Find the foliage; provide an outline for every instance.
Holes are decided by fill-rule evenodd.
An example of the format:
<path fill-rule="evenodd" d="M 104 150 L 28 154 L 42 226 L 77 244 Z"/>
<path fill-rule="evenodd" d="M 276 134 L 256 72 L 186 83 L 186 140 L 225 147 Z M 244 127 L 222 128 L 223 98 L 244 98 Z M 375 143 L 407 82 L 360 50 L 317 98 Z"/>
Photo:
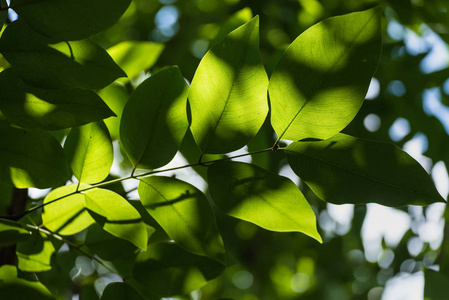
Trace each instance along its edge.
<path fill-rule="evenodd" d="M 154 13 L 176 8 L 153 1 L 69 1 L 41 1 L 11 0 L 10 8 L 1 0 L 0 24 L 5 23 L 0 39 L 0 210 L 0 245 L 3 265 L 0 269 L 0 292 L 10 298 L 65 299 L 77 294 L 83 299 L 157 299 L 174 296 L 184 298 L 199 293 L 203 299 L 225 297 L 245 299 L 318 299 L 365 298 L 379 283 L 372 282 L 377 268 L 358 256 L 361 242 L 357 232 L 364 217 L 366 202 L 396 207 L 445 203 L 425 169 L 397 145 L 386 143 L 385 130 L 369 136 L 360 122 L 372 108 L 374 113 L 381 108 L 363 104 L 373 75 L 389 79 L 381 49 L 392 47 L 382 39 L 382 7 L 365 2 L 348 9 L 345 0 L 325 12 L 332 17 L 325 19 L 323 4 L 317 1 L 301 1 L 297 21 L 288 31 L 296 37 L 290 44 L 285 32 L 277 28 L 267 33 L 263 22 L 270 23 L 265 10 L 277 10 L 276 2 L 264 1 L 244 8 L 245 1 L 179 1 L 186 19 L 179 29 L 156 15 L 155 41 L 122 41 L 125 34 L 148 36 L 148 26 L 138 26 Z M 324 203 L 357 204 L 353 228 L 344 240 L 317 229 L 317 217 L 323 217 Z M 449 277 L 447 263 L 441 262 L 441 272 L 426 271 L 426 296 L 439 300 L 445 293 L 434 288 Z M 189 169 L 207 181 L 202 189 L 182 178 L 182 173 L 169 173 Z M 289 166 L 300 179 L 299 187 L 291 179 L 279 174 L 282 166 Z M 218 26 L 212 18 L 225 8 L 235 12 Z M 43 197 L 27 200 L 28 188 L 48 189 Z M 435 159 L 449 162 L 447 154 L 432 148 Z M 138 181 L 137 199 L 124 183 Z M 351 278 L 353 271 L 368 274 L 363 282 Z M 5 12 L 14 9 L 20 18 L 12 23 Z M 445 71 L 426 85 L 440 86 Z M 411 27 L 421 22 L 418 17 L 403 21 Z M 248 282 L 257 279 L 253 290 L 245 294 Z M 394 4 L 385 3 L 387 14 L 392 14 Z M 183 59 L 192 40 L 192 56 Z M 176 165 L 181 154 L 188 163 Z M 351 293 L 344 285 L 354 280 Z M 200 45 L 208 39 L 211 49 Z M 321 283 L 330 278 L 327 289 Z M 231 281 L 240 289 L 230 289 Z M 387 123 L 395 118 L 386 114 Z M 252 11 L 262 14 L 252 18 Z"/>

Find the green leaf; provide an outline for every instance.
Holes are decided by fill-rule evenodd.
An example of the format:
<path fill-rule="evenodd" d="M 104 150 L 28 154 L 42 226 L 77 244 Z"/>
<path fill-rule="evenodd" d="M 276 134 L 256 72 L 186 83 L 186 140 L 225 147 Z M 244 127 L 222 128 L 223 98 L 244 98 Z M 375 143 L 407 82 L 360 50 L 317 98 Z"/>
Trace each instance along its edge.
<path fill-rule="evenodd" d="M 17 243 L 16 253 L 18 260 L 18 267 L 21 271 L 28 272 L 39 272 L 51 270 L 51 258 L 55 250 L 55 249 L 51 241 L 43 234 L 37 231 L 33 231 L 31 238 L 23 242 Z"/>
<path fill-rule="evenodd" d="M 104 230 L 115 236 L 129 241 L 139 248 L 145 250 L 147 246 L 148 237 L 146 229 L 137 210 L 125 199 L 119 195 L 111 191 L 102 189 L 93 189 L 85 192 L 85 205 L 89 212 L 98 224 L 102 226 Z"/>
<path fill-rule="evenodd" d="M 8 9 L 0 11 L 0 31 L 3 26 L 4 25 L 8 15 Z M 8 7 L 6 0 L 0 0 L 0 6 L 1 8 L 5 8 Z"/>
<path fill-rule="evenodd" d="M 12 69 L 8 69 L 0 73 L 0 105 L 1 112 L 13 123 L 25 128 L 37 128 L 51 130 L 63 129 L 81 125 L 106 118 L 115 115 L 98 95 L 91 91 L 76 89 L 52 90 L 35 88 L 24 83 L 17 77 Z"/>
<path fill-rule="evenodd" d="M 441 272 L 437 272 L 430 269 L 425 270 L 424 299 L 439 300 L 447 300 L 449 293 L 449 285 L 448 287 L 449 277 Z"/>
<path fill-rule="evenodd" d="M 122 282 L 114 282 L 107 285 L 100 299 L 101 300 L 124 300 L 122 299 L 131 300 L 141 300 L 143 299 L 133 288 L 126 284 Z"/>
<path fill-rule="evenodd" d="M 380 28 L 381 8 L 377 8 L 327 19 L 311 27 L 300 35 L 287 49 L 278 64 L 270 79 L 269 92 L 271 104 L 271 121 L 279 139 L 299 140 L 307 138 L 327 139 L 336 134 L 346 127 L 355 116 L 363 103 L 371 78 L 377 67 L 381 50 L 381 32 Z"/>
<path fill-rule="evenodd" d="M 139 195 L 144 206 L 148 212 L 161 226 L 174 241 L 186 250 L 196 254 L 208 256 L 220 262 L 224 262 L 224 247 L 222 239 L 218 231 L 214 214 L 205 195 L 199 190 L 193 186 L 176 178 L 153 176 L 147 178 L 141 179 L 138 189 Z"/>
<path fill-rule="evenodd" d="M 186 109 L 188 88 L 182 75 L 177 67 L 169 67 L 155 74 L 143 82 L 134 92 L 126 104 L 121 120 L 120 135 L 122 143 L 130 160 L 136 168 L 151 169 L 157 168 L 163 166 L 172 160 L 176 153 L 189 126 Z"/>
<path fill-rule="evenodd" d="M 236 150 L 246 145 L 256 134 L 265 120 L 268 110 L 267 95 L 268 79 L 261 60 L 259 50 L 259 20 L 257 16 L 249 22 L 230 33 L 225 39 L 208 51 L 199 64 L 191 84 L 189 95 L 189 100 L 192 116 L 191 130 L 196 142 L 203 153 L 224 153 Z"/>
<path fill-rule="evenodd" d="M 107 50 L 110 55 L 119 66 L 124 70 L 128 77 L 118 80 L 124 83 L 128 82 L 130 78 L 134 78 L 141 72 L 150 69 L 156 62 L 164 48 L 164 44 L 144 41 L 124 41 L 112 47 Z"/>
<path fill-rule="evenodd" d="M 114 0 L 113 6 L 109 0 L 97 0 L 93 1 L 89 0 L 50 0 L 40 1 L 18 0 L 12 0 L 10 4 L 14 7 L 14 11 L 31 27 L 42 34 L 62 41 L 83 39 L 100 32 L 115 24 L 131 3 L 131 0 Z"/>
<path fill-rule="evenodd" d="M 303 195 L 294 183 L 289 179 L 275 174 L 253 165 L 237 162 L 224 161 L 212 164 L 208 170 L 208 177 L 210 192 L 215 204 L 229 215 L 255 224 L 265 229 L 284 232 L 291 231 L 301 232 L 321 242 L 321 237 L 317 231 L 315 214 Z"/>
<path fill-rule="evenodd" d="M 80 127 L 72 128 L 65 142 L 64 147 L 74 175 L 80 182 L 91 184 L 103 181 L 109 174 L 113 161 L 113 148 L 111 139 L 107 128 L 103 121 L 91 123 Z"/>
<path fill-rule="evenodd" d="M 41 282 L 31 281 L 18 277 L 17 270 L 15 266 L 9 265 L 4 265 L 0 267 L 0 294 L 3 299 L 22 299 L 45 300 L 50 300 L 54 298 L 45 286 L 40 283 Z"/>
<path fill-rule="evenodd" d="M 98 90 L 98 94 L 116 115 L 116 117 L 110 118 L 105 119 L 104 121 L 108 129 L 113 140 L 118 140 L 119 136 L 120 121 L 122 116 L 122 112 L 127 101 L 130 96 L 125 86 L 120 83 L 114 82 L 105 88 L 99 91 Z"/>
<path fill-rule="evenodd" d="M 105 50 L 96 44 L 89 40 L 62 42 L 58 43 L 35 32 L 20 20 L 12 23 L 6 28 L 0 40 L 0 51 L 16 72 L 19 77 L 26 83 L 41 88 L 70 88 L 99 89 L 105 87 L 119 77 L 127 76 L 115 63 Z"/>
<path fill-rule="evenodd" d="M 218 42 L 223 40 L 230 32 L 250 21 L 254 17 L 250 7 L 246 7 L 236 12 L 232 15 L 222 24 L 220 26 L 219 30 L 215 36 L 211 41 L 210 44 L 213 46 Z"/>
<path fill-rule="evenodd" d="M 0 247 L 12 245 L 24 240 L 31 238 L 31 232 L 27 230 L 17 223 L 15 222 L 3 219 L 0 219 Z"/>
<path fill-rule="evenodd" d="M 51 187 L 60 184 L 69 178 L 69 173 L 67 163 L 65 159 L 63 149 L 54 137 L 46 132 L 34 130 L 26 130 L 9 127 L 0 127 L 0 180 L 11 183 L 18 188 L 26 188 L 30 187 L 43 188 Z"/>
<path fill-rule="evenodd" d="M 96 222 L 90 215 L 86 208 L 84 203 L 85 195 L 80 193 L 75 194 L 78 184 L 71 184 L 73 185 L 63 186 L 52 191 L 44 198 L 44 210 L 42 217 L 43 225 L 53 232 L 55 232 L 61 235 L 73 235 L 85 229 Z M 88 185 L 81 184 L 79 188 L 86 188 Z"/>
<path fill-rule="evenodd" d="M 224 267 L 222 264 L 203 256 L 198 256 L 185 251 L 174 243 L 156 243 L 149 246 L 146 252 L 140 252 L 136 259 L 136 263 L 133 272 L 133 276 L 138 283 L 140 283 L 149 295 L 158 295 L 164 297 L 182 294 L 186 294 L 203 286 L 210 280 L 216 277 L 223 271 Z"/>
<path fill-rule="evenodd" d="M 303 142 L 295 142 L 288 146 L 285 150 L 289 163 L 293 170 L 312 190 L 317 196 L 325 201 L 338 204 L 347 203 L 359 204 L 372 202 L 393 207 L 408 205 L 426 205 L 436 202 L 444 202 L 435 187 L 430 177 L 419 163 L 395 145 L 360 139 L 343 134 L 339 134 L 325 141 Z"/>

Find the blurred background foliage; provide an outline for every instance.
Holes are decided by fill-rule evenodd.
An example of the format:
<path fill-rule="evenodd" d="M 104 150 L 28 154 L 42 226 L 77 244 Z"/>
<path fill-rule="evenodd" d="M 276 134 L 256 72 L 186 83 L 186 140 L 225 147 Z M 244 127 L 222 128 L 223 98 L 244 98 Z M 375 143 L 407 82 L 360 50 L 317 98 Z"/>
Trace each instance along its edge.
<path fill-rule="evenodd" d="M 190 82 L 199 63 L 206 51 L 229 32 L 249 20 L 254 15 L 260 15 L 260 49 L 265 67 L 269 76 L 285 49 L 301 32 L 324 18 L 362 10 L 378 5 L 383 8 L 383 55 L 366 100 L 356 118 L 344 131 L 354 136 L 395 143 L 416 158 L 434 178 L 443 197 L 447 198 L 448 190 L 447 166 L 449 165 L 449 50 L 449 1 L 442 0 L 206 0 L 135 0 L 117 24 L 92 38 L 111 53 L 116 60 L 134 56 L 143 62 L 129 67 L 130 71 L 145 68 L 146 72 L 136 72 L 134 78 L 110 86 L 98 92 L 119 117 L 130 92 L 149 74 L 165 66 L 178 65 L 186 80 Z M 449 249 L 448 228 L 445 223 L 449 216 L 445 205 L 437 204 L 425 208 L 411 207 L 396 209 L 375 206 L 329 205 L 316 198 L 310 190 L 296 179 L 315 211 L 324 241 L 322 245 L 303 235 L 295 233 L 273 233 L 221 214 L 217 211 L 219 224 L 227 249 L 235 263 L 203 288 L 192 293 L 187 299 L 241 299 L 245 300 L 268 299 L 449 299 Z M 55 259 L 60 268 L 43 274 L 40 279 L 60 295 L 68 295 L 67 288 L 82 299 L 98 299 L 97 293 L 114 278 L 91 261 L 75 252 L 60 251 Z M 284 175 L 290 175 L 284 156 L 263 154 L 253 158 L 254 163 Z M 257 150 L 272 146 L 274 140 L 272 128 L 267 124 L 247 148 Z M 156 43 L 153 48 L 136 54 L 122 45 L 123 49 L 112 48 L 123 41 L 151 41 Z M 193 140 L 186 139 L 182 153 L 189 160 L 198 157 L 190 144 Z M 118 119 L 106 121 L 114 139 L 118 137 Z M 122 186 L 115 188 L 125 193 Z M 127 168 L 126 160 L 120 166 Z M 64 273 L 72 277 L 57 276 Z"/>

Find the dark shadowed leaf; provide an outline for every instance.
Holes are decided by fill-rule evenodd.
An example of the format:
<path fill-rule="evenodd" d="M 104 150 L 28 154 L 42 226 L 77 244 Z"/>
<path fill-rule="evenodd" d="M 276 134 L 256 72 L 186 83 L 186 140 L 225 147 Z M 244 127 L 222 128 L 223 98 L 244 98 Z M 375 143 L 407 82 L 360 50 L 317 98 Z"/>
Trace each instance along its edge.
<path fill-rule="evenodd" d="M 26 188 L 30 187 L 45 188 L 51 187 L 62 183 L 69 177 L 69 173 L 67 163 L 65 159 L 63 149 L 54 137 L 47 132 L 34 130 L 27 130 L 9 127 L 0 127 L 0 180 L 11 183 L 18 188 Z"/>
<path fill-rule="evenodd" d="M 0 11 L 0 28 L 2 28 L 7 18 L 8 14 L 8 9 L 5 9 Z M 0 0 L 0 7 L 3 9 L 7 7 L 8 7 L 6 0 Z"/>
<path fill-rule="evenodd" d="M 126 10 L 131 2 L 131 0 L 114 0 L 113 4 L 108 0 L 97 0 L 93 1 L 89 0 L 50 0 L 40 1 L 18 0 L 12 0 L 11 4 L 14 8 L 15 12 L 31 27 L 42 34 L 62 41 L 83 39 L 100 32 L 106 29 L 114 24 Z"/>
<path fill-rule="evenodd" d="M 224 266 L 216 261 L 206 257 L 195 255 L 186 251 L 175 244 L 171 243 L 157 243 L 149 246 L 146 252 L 140 252 L 136 259 L 136 263 L 134 267 L 133 274 L 134 278 L 149 295 L 168 296 L 186 294 L 205 285 L 210 280 L 218 276 L 223 271 Z"/>
<path fill-rule="evenodd" d="M 224 262 L 224 247 L 222 239 L 218 231 L 214 214 L 206 197 L 200 190 L 189 184 L 175 178 L 168 177 L 152 176 L 152 177 L 141 179 L 138 190 L 142 203 L 148 212 L 161 226 L 174 241 L 186 250 L 196 254 L 208 256 L 221 262 Z"/>
<path fill-rule="evenodd" d="M 13 123 L 25 128 L 37 128 L 51 130 L 55 130 L 79 126 L 91 122 L 114 116 L 114 114 L 98 95 L 91 91 L 76 89 L 72 89 L 52 90 L 35 88 L 24 83 L 17 77 L 12 69 L 7 69 L 0 74 L 0 107 L 3 114 Z"/>
<path fill-rule="evenodd" d="M 28 84 L 41 88 L 72 88 L 99 89 L 105 87 L 119 77 L 127 76 L 115 63 L 105 50 L 96 44 L 89 40 L 62 42 L 57 43 L 35 32 L 20 20 L 12 23 L 6 28 L 0 40 L 0 51 L 22 80 Z"/>
<path fill-rule="evenodd" d="M 84 126 L 72 128 L 65 142 L 64 147 L 66 154 L 74 175 L 80 182 L 91 184 L 103 181 L 109 174 L 113 161 L 113 148 L 111 139 L 107 128 L 103 121 L 86 124 Z"/>
<path fill-rule="evenodd" d="M 0 247 L 12 245 L 17 243 L 21 241 L 29 239 L 31 236 L 31 232 L 27 230 L 17 223 L 12 221 L 0 219 Z"/>
<path fill-rule="evenodd" d="M 360 139 L 343 134 L 339 134 L 325 141 L 302 142 L 294 142 L 285 149 L 288 160 L 293 170 L 313 191 L 318 197 L 328 202 L 339 204 L 346 203 L 360 204 L 372 202 L 395 207 L 406 205 L 426 205 L 436 202 L 444 202 L 435 187 L 431 178 L 419 163 L 396 145 Z"/>
<path fill-rule="evenodd" d="M 121 140 L 130 160 L 135 167 L 145 169 L 152 169 L 160 167 L 168 163 L 175 155 L 189 126 L 186 109 L 188 88 L 186 83 L 182 75 L 177 67 L 169 67 L 155 74 L 143 82 L 134 92 L 126 104 L 123 113 L 121 121 L 120 134 Z"/>
<path fill-rule="evenodd" d="M 100 299 L 101 300 L 124 300 L 122 299 L 131 300 L 144 300 L 132 287 L 122 282 L 114 282 L 107 285 Z"/>
<path fill-rule="evenodd" d="M 271 104 L 271 122 L 280 139 L 298 140 L 306 138 L 326 139 L 336 134 L 346 127 L 355 116 L 362 105 L 372 76 L 377 67 L 380 56 L 381 42 L 380 27 L 381 11 L 379 7 L 364 11 L 327 19 L 311 27 L 299 36 L 287 49 L 279 62 L 270 79 L 269 93 Z"/>
<path fill-rule="evenodd" d="M 201 61 L 193 78 L 189 94 L 189 102 L 191 107 L 192 117 L 191 130 L 196 142 L 203 153 L 224 153 L 236 150 L 244 146 L 255 136 L 262 125 L 268 112 L 267 93 L 268 79 L 261 60 L 259 50 L 259 20 L 257 16 L 249 22 L 233 31 L 221 42 L 208 51 Z"/>
<path fill-rule="evenodd" d="M 3 299 L 25 299 L 46 300 L 50 300 L 55 299 L 51 294 L 46 287 L 39 282 L 27 280 L 19 277 L 18 276 L 16 267 L 11 265 L 4 265 L 0 267 L 0 294 Z"/>
<path fill-rule="evenodd" d="M 51 241 L 43 234 L 37 231 L 32 231 L 32 235 L 31 238 L 23 242 L 17 243 L 16 253 L 18 260 L 18 267 L 21 271 L 28 272 L 41 272 L 51 270 L 51 258 L 55 250 L 55 249 Z"/>
<path fill-rule="evenodd" d="M 301 232 L 321 242 L 321 237 L 317 231 L 315 214 L 305 198 L 294 183 L 289 179 L 275 174 L 253 165 L 237 162 L 224 161 L 216 163 L 209 167 L 208 174 L 211 195 L 215 203 L 225 212 L 229 215 L 255 224 L 269 230 L 278 231 L 292 231 Z"/>

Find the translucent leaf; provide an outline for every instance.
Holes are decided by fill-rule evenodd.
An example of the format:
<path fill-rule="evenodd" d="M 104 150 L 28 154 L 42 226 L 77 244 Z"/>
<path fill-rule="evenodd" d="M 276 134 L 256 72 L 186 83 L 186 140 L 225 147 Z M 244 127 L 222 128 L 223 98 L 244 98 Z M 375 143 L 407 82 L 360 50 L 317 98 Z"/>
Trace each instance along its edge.
<path fill-rule="evenodd" d="M 8 15 L 8 9 L 0 11 L 0 31 L 3 26 L 4 25 Z M 1 8 L 5 8 L 8 7 L 6 0 L 0 0 L 0 6 Z"/>
<path fill-rule="evenodd" d="M 102 90 L 98 91 L 98 94 L 105 102 L 116 115 L 116 117 L 110 118 L 105 119 L 104 121 L 108 129 L 113 140 L 117 140 L 119 137 L 120 120 L 121 120 L 123 110 L 128 99 L 130 95 L 129 94 L 126 87 L 122 83 L 114 82 Z"/>
<path fill-rule="evenodd" d="M 146 252 L 140 252 L 136 259 L 136 263 L 133 272 L 133 276 L 137 282 L 141 284 L 142 288 L 146 290 L 149 295 L 156 295 L 164 297 L 182 294 L 186 294 L 203 286 L 210 280 L 218 276 L 223 271 L 224 266 L 216 261 L 203 256 L 198 256 L 184 250 L 175 244 L 171 243 L 158 243 L 150 244 Z"/>
<path fill-rule="evenodd" d="M 419 163 L 395 145 L 360 139 L 343 134 L 339 134 L 325 141 L 303 142 L 295 142 L 288 146 L 285 150 L 289 163 L 293 170 L 312 190 L 317 196 L 325 201 L 338 204 L 347 203 L 359 204 L 372 202 L 393 207 L 408 205 L 426 205 L 436 202 L 444 202 L 443 198 L 438 193 L 431 178 Z"/>
<path fill-rule="evenodd" d="M 301 232 L 321 242 L 321 238 L 317 231 L 315 214 L 303 195 L 294 183 L 287 178 L 275 174 L 253 165 L 237 162 L 224 161 L 212 164 L 208 169 L 209 189 L 215 204 L 229 215 L 255 224 L 266 229 L 276 231 L 292 231 Z"/>
<path fill-rule="evenodd" d="M 143 82 L 134 92 L 126 104 L 123 113 L 120 128 L 120 135 L 122 143 L 130 160 L 135 167 L 146 169 L 153 169 L 163 166 L 172 160 L 176 153 L 189 126 L 186 109 L 188 88 L 185 81 L 177 67 L 169 67 L 155 74 Z"/>
<path fill-rule="evenodd" d="M 199 190 L 193 186 L 176 178 L 153 176 L 141 180 L 138 189 L 139 195 L 144 206 L 148 212 L 161 226 L 174 241 L 186 250 L 196 254 L 208 256 L 221 262 L 224 262 L 224 247 L 222 239 L 218 231 L 214 214 L 205 195 Z"/>
<path fill-rule="evenodd" d="M 25 84 L 17 77 L 11 68 L 0 73 L 0 89 L 2 92 L 0 95 L 0 108 L 3 114 L 13 123 L 25 128 L 37 128 L 51 130 L 63 129 L 81 125 L 106 118 L 115 115 L 98 95 L 91 91 L 76 89 L 67 89 L 57 90 L 39 89 Z"/>
<path fill-rule="evenodd" d="M 7 220 L 0 219 L 0 247 L 12 245 L 24 240 L 31 238 L 31 232 L 27 230 L 15 222 Z"/>
<path fill-rule="evenodd" d="M 199 64 L 191 84 L 189 95 L 189 100 L 192 116 L 191 130 L 196 142 L 203 153 L 224 153 L 236 150 L 247 144 L 256 134 L 262 125 L 268 112 L 267 93 L 268 79 L 261 60 L 259 50 L 259 20 L 257 15 L 254 19 L 230 33 L 225 39 L 208 51 Z"/>
<path fill-rule="evenodd" d="M 381 50 L 381 32 L 380 27 L 381 9 L 377 7 L 366 11 L 344 15 L 327 19 L 311 27 L 304 32 L 289 46 L 280 60 L 270 79 L 269 92 L 271 104 L 271 122 L 280 139 L 298 140 L 309 138 L 326 139 L 336 134 L 346 127 L 355 116 L 363 103 L 372 76 L 377 67 Z"/>
<path fill-rule="evenodd" d="M 115 236 L 129 241 L 141 249 L 145 250 L 147 246 L 148 237 L 146 229 L 137 210 L 125 199 L 119 195 L 111 191 L 102 189 L 93 189 L 85 192 L 85 205 L 96 222 L 101 225 L 103 229 Z"/>
<path fill-rule="evenodd" d="M 211 41 L 210 43 L 213 47 L 216 43 L 222 40 L 232 31 L 248 22 L 253 18 L 253 14 L 250 8 L 246 7 L 236 12 L 232 15 L 221 25 L 220 26 L 219 30 L 215 36 Z"/>
<path fill-rule="evenodd" d="M 4 265 L 0 267 L 0 294 L 3 299 L 23 299 L 44 300 L 48 300 L 55 299 L 51 294 L 46 287 L 39 282 L 27 280 L 19 277 L 18 276 L 16 267 L 11 265 Z"/>
<path fill-rule="evenodd" d="M 18 267 L 21 271 L 30 272 L 39 272 L 51 270 L 51 258 L 55 250 L 55 249 L 51 241 L 47 239 L 45 235 L 37 231 L 33 231 L 31 238 L 23 242 L 17 243 L 16 253 L 18 260 Z"/>
<path fill-rule="evenodd" d="M 109 174 L 113 161 L 113 148 L 111 139 L 107 128 L 103 121 L 91 123 L 80 127 L 72 128 L 65 142 L 64 147 L 74 175 L 80 182 L 91 184 L 103 181 Z"/>
<path fill-rule="evenodd" d="M 145 299 L 141 297 L 133 288 L 126 284 L 122 282 L 114 282 L 107 285 L 100 299 L 101 300 L 121 300 L 125 299 L 130 300 L 141 300 Z"/>
<path fill-rule="evenodd" d="M 124 41 L 112 47 L 107 50 L 110 55 L 119 66 L 124 70 L 128 77 L 118 80 L 124 83 L 128 82 L 130 78 L 136 77 L 140 72 L 149 70 L 156 62 L 164 48 L 164 44 L 144 41 Z"/>
<path fill-rule="evenodd" d="M 100 32 L 115 24 L 131 3 L 131 0 L 114 0 L 113 6 L 109 0 L 97 0 L 93 1 L 89 0 L 52 0 L 40 1 L 18 0 L 11 0 L 11 4 L 14 8 L 14 11 L 31 27 L 42 34 L 62 41 L 83 39 Z"/>
<path fill-rule="evenodd" d="M 0 40 L 0 51 L 13 68 L 19 77 L 26 83 L 41 88 L 70 88 L 99 89 L 106 86 L 118 78 L 127 76 L 115 63 L 105 50 L 96 44 L 89 40 L 62 42 L 58 43 L 35 32 L 22 21 L 18 20 L 12 23 L 5 29 Z"/>
<path fill-rule="evenodd" d="M 27 130 L 9 127 L 0 127 L 0 180 L 11 183 L 18 188 L 26 188 L 30 187 L 45 188 L 51 187 L 62 183 L 69 177 L 69 173 L 63 150 L 59 143 L 53 136 L 46 132 L 34 130 Z"/>
<path fill-rule="evenodd" d="M 85 229 L 96 221 L 91 217 L 84 204 L 85 195 L 80 193 L 73 194 L 77 189 L 78 184 L 71 184 L 73 185 L 63 186 L 52 191 L 44 198 L 44 210 L 42 217 L 43 225 L 53 232 L 55 232 L 61 235 L 73 235 Z M 88 185 L 81 184 L 80 188 L 88 187 Z"/>

